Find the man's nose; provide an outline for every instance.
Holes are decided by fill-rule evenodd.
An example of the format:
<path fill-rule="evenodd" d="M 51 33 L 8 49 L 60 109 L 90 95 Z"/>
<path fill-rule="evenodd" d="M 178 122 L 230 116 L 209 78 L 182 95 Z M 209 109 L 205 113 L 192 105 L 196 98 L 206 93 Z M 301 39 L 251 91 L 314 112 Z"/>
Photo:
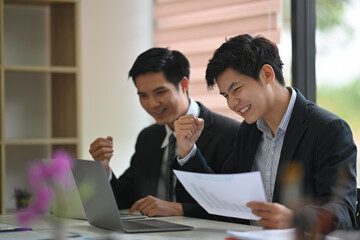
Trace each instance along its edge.
<path fill-rule="evenodd" d="M 150 100 L 150 106 L 151 108 L 155 108 L 155 107 L 159 106 L 159 102 L 157 98 L 155 97 L 150 97 L 149 102 Z"/>
<path fill-rule="evenodd" d="M 235 106 L 239 103 L 239 100 L 235 97 L 231 95 L 229 95 L 227 99 L 227 103 L 229 108 L 232 110 L 234 110 Z"/>

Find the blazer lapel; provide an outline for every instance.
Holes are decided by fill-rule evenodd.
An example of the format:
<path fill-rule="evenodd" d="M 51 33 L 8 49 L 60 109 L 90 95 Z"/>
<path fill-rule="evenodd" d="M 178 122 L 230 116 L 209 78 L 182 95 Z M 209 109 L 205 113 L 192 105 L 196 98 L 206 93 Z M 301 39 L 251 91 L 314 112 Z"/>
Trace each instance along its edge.
<path fill-rule="evenodd" d="M 281 156 L 279 160 L 279 164 L 274 188 L 273 201 L 275 202 L 279 202 L 281 194 L 280 192 L 281 180 L 281 175 L 284 170 L 293 159 L 295 152 L 302 137 L 308 127 L 304 122 L 307 118 L 307 109 L 306 100 L 302 94 L 297 90 L 297 97 L 295 103 L 288 126 L 287 127 L 285 135 L 281 152 Z"/>
<path fill-rule="evenodd" d="M 204 128 L 199 138 L 196 143 L 196 144 L 199 148 L 200 149 L 205 149 L 207 145 L 214 136 L 215 135 L 211 132 L 210 127 L 214 124 L 214 120 L 210 114 L 210 112 L 205 106 L 198 102 L 196 103 L 199 105 L 200 109 L 199 117 L 204 119 Z"/>

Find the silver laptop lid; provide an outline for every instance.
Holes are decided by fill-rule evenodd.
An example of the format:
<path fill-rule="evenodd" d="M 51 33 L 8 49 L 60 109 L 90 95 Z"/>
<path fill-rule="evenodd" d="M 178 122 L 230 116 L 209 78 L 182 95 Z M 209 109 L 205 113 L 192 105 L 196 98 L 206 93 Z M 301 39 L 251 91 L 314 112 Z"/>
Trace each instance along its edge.
<path fill-rule="evenodd" d="M 88 221 L 91 225 L 115 231 L 120 230 L 124 230 L 119 214 L 116 202 L 104 167 L 102 163 L 98 161 L 78 160 L 74 160 L 74 167 L 72 170 L 73 174 L 83 205 Z"/>

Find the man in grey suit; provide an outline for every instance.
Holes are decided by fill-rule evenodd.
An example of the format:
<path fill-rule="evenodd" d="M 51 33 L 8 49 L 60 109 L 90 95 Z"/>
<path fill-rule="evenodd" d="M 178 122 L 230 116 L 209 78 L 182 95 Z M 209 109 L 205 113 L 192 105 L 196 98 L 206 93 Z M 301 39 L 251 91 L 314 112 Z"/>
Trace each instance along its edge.
<path fill-rule="evenodd" d="M 175 121 L 181 116 L 188 114 L 203 118 L 206 122 L 202 133 L 197 142 L 199 149 L 207 159 L 207 163 L 216 171 L 220 171 L 224 159 L 228 158 L 233 151 L 233 147 L 240 122 L 212 112 L 199 102 L 195 102 L 188 94 L 189 84 L 189 63 L 185 56 L 177 51 L 172 51 L 166 48 L 151 48 L 138 56 L 129 72 L 129 77 L 131 77 L 136 87 L 141 105 L 154 119 L 156 123 L 142 130 L 137 139 L 134 156 L 133 154 L 129 168 L 118 178 L 114 177 L 109 166 L 113 151 L 112 137 L 98 138 L 91 145 L 89 151 L 94 159 L 103 161 L 109 176 L 119 209 L 130 208 L 130 213 L 138 209 L 142 214 L 150 216 L 159 215 L 165 216 L 174 215 L 182 215 L 208 218 L 207 214 L 183 188 L 181 184 L 177 184 L 175 189 L 175 181 L 168 185 L 168 175 L 172 162 L 168 162 L 168 156 L 171 161 L 175 160 L 176 152 L 171 154 L 171 137 L 176 143 L 173 131 Z"/>
<path fill-rule="evenodd" d="M 244 118 L 238 133 L 233 157 L 223 165 L 221 173 L 237 173 L 255 171 L 260 171 L 264 184 L 267 202 L 250 202 L 246 204 L 260 219 L 257 224 L 269 229 L 299 227 L 303 228 L 307 231 L 326 232 L 336 229 L 353 229 L 356 223 L 355 217 L 356 201 L 356 165 L 357 151 L 350 128 L 344 120 L 306 99 L 297 89 L 285 86 L 282 70 L 282 62 L 275 44 L 263 37 L 253 37 L 246 34 L 234 37 L 228 40 L 217 49 L 208 64 L 206 72 L 206 80 L 209 88 L 217 84 L 221 95 L 226 98 L 229 108 Z M 201 172 L 214 172 L 197 149 L 196 141 L 203 128 L 204 120 L 188 114 L 175 121 L 175 131 L 179 149 L 178 164 L 177 168 L 181 170 Z M 293 172 L 290 166 L 297 166 Z"/>

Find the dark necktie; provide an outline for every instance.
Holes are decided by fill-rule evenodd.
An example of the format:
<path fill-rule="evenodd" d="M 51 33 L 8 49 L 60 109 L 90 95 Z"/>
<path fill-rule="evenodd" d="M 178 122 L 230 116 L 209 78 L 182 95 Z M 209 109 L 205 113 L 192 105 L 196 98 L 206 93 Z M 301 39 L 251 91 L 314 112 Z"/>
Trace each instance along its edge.
<path fill-rule="evenodd" d="M 165 180 L 166 180 L 166 200 L 169 201 L 173 201 L 174 189 L 173 181 L 174 179 L 172 168 L 172 163 L 175 157 L 176 139 L 174 135 L 172 133 L 169 137 L 169 142 L 168 153 L 167 164 Z"/>

